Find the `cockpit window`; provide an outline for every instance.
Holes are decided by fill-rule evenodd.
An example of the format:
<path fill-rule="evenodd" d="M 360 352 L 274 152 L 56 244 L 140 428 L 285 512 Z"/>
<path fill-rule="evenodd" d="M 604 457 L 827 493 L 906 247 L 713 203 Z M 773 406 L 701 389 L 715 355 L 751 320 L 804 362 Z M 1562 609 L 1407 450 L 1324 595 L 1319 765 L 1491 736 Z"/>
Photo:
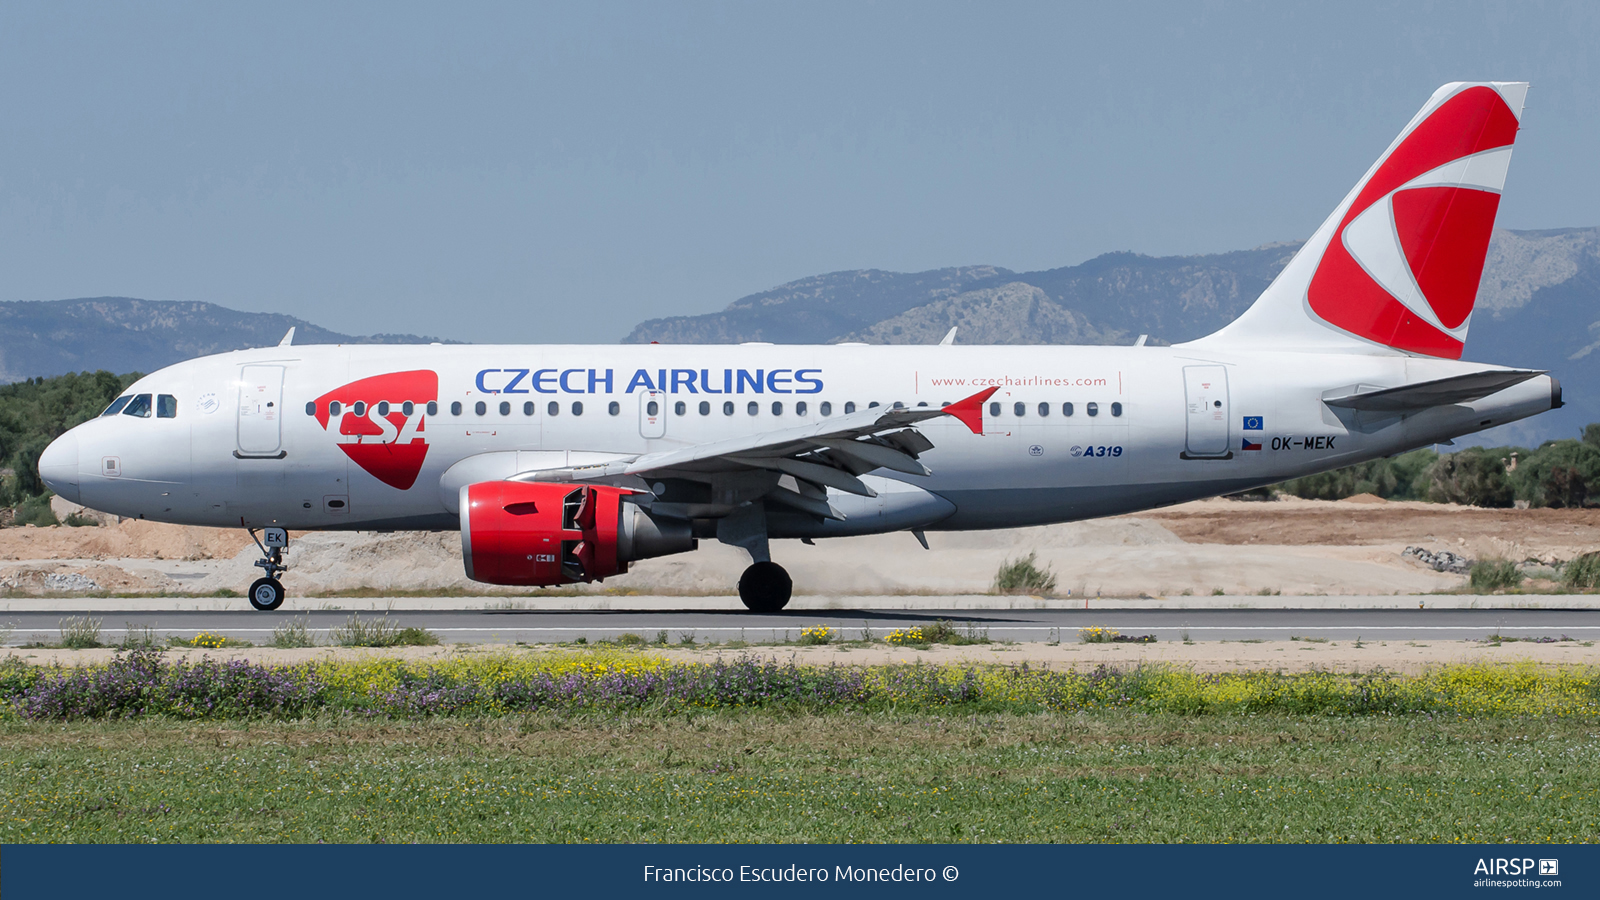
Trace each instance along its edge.
<path fill-rule="evenodd" d="M 116 415 L 122 411 L 132 398 L 132 395 L 125 395 L 114 400 L 101 415 L 103 416 L 112 416 Z"/>
<path fill-rule="evenodd" d="M 149 418 L 152 414 L 152 394 L 140 394 L 133 397 L 123 410 L 122 415 Z"/>
<path fill-rule="evenodd" d="M 175 418 L 177 415 L 177 401 L 175 395 L 161 394 L 157 398 L 156 415 L 160 418 Z"/>

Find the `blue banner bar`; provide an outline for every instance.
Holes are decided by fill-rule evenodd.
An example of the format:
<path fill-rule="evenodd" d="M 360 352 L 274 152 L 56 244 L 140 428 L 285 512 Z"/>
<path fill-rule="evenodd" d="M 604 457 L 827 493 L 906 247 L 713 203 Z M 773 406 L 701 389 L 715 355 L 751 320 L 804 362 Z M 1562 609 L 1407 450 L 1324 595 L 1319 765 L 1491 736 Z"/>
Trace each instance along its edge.
<path fill-rule="evenodd" d="M 1035 890 L 1038 897 L 1178 897 L 1415 898 L 1505 896 L 1494 892 L 1559 891 L 1555 896 L 1594 897 L 1600 890 L 1600 848 L 1593 846 L 1429 846 L 1359 845 L 1231 846 L 1186 845 L 1034 846 L 745 846 L 707 845 L 512 846 L 194 845 L 165 846 L 8 845 L 3 848 L 0 888 L 7 900 L 215 895 L 234 900 L 351 900 L 364 897 L 411 898 L 586 896 L 835 896 L 839 895 L 1004 896 Z"/>

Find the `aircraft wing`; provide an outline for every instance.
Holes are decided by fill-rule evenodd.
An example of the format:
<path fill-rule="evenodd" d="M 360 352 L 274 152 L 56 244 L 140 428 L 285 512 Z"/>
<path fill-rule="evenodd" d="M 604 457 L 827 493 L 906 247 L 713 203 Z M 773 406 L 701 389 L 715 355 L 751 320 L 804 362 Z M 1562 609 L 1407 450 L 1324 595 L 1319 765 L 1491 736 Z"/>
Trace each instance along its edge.
<path fill-rule="evenodd" d="M 934 446 L 914 425 L 944 415 L 954 416 L 976 434 L 982 434 L 982 405 L 998 388 L 990 388 L 944 407 L 875 407 L 816 423 L 556 471 L 546 470 L 524 473 L 513 480 L 562 480 L 646 484 L 653 478 L 676 477 L 704 480 L 715 474 L 765 471 L 773 481 L 790 475 L 796 489 L 775 485 L 768 496 L 787 505 L 828 518 L 843 518 L 826 501 L 826 487 L 871 498 L 877 494 L 857 476 L 882 468 L 915 475 L 933 474 L 917 457 Z"/>
<path fill-rule="evenodd" d="M 1546 373 L 1540 370 L 1515 370 L 1495 369 L 1381 390 L 1348 394 L 1323 400 L 1329 406 L 1376 412 L 1407 413 L 1429 408 L 1477 400 Z"/>

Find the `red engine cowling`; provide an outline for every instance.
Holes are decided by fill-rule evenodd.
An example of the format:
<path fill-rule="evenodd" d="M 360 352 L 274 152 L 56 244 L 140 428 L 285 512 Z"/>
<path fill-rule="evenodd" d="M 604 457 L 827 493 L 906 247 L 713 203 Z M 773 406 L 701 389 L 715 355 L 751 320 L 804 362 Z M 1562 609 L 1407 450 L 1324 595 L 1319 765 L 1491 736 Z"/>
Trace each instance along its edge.
<path fill-rule="evenodd" d="M 600 580 L 627 571 L 628 561 L 694 549 L 696 545 L 689 522 L 659 522 L 637 506 L 622 500 L 633 491 L 609 486 L 499 481 L 474 484 L 463 488 L 460 507 L 462 543 L 466 575 L 476 581 L 503 585 L 544 586 Z"/>

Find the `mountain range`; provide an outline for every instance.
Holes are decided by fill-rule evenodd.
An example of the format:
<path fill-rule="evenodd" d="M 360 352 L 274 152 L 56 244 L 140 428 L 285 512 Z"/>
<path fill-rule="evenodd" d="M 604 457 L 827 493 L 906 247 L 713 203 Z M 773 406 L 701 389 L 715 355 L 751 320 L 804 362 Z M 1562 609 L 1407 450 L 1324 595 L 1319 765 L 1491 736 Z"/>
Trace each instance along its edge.
<path fill-rule="evenodd" d="M 0 383 L 100 368 L 118 373 L 146 372 L 202 355 L 277 344 L 291 327 L 296 329 L 295 343 L 426 343 L 437 339 L 412 335 L 353 336 L 337 333 L 284 314 L 240 312 L 206 302 L 150 301 L 119 296 L 39 302 L 29 301 L 0 303 Z"/>
<path fill-rule="evenodd" d="M 1223 326 L 1247 308 L 1301 246 L 1289 241 L 1221 254 L 1157 258 L 1129 252 L 1109 253 L 1076 265 L 1027 273 L 991 266 L 954 267 L 917 273 L 859 270 L 812 276 L 736 300 L 718 313 L 651 319 L 636 326 L 623 342 L 935 343 L 956 326 L 958 344 L 1131 344 L 1142 334 L 1150 344 L 1172 344 L 1198 338 Z M 1470 442 L 1535 444 L 1549 438 L 1574 436 L 1585 423 L 1600 421 L 1600 227 L 1534 231 L 1497 230 L 1492 240 L 1465 350 L 1469 360 L 1551 370 L 1564 384 L 1567 408 L 1475 436 Z M 108 297 L 60 301 L 0 303 L 0 383 L 89 369 L 146 372 L 193 356 L 277 343 L 291 326 L 296 328 L 295 343 L 427 343 L 433 338 L 408 335 L 347 336 L 286 315 L 240 312 L 204 302 L 168 302 Z"/>

